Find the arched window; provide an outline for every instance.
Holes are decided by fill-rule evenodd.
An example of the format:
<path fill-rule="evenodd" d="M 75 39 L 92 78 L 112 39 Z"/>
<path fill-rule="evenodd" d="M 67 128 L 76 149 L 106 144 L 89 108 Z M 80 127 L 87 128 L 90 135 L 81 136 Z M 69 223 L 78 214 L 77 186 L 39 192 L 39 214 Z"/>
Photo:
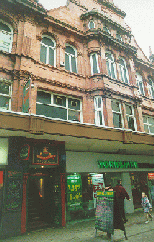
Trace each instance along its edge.
<path fill-rule="evenodd" d="M 106 57 L 106 61 L 108 73 L 109 76 L 114 79 L 117 79 L 116 67 L 116 63 L 115 65 L 113 54 L 112 56 L 111 52 L 107 52 L 105 55 Z"/>
<path fill-rule="evenodd" d="M 129 79 L 128 70 L 126 64 L 126 62 L 124 58 L 120 57 L 119 59 L 120 73 L 120 77 L 121 81 L 123 81 L 125 83 L 129 83 Z"/>
<path fill-rule="evenodd" d="M 95 24 L 93 20 L 92 20 L 90 21 L 89 22 L 89 26 L 88 24 L 89 29 L 94 29 L 95 28 Z"/>
<path fill-rule="evenodd" d="M 100 73 L 100 71 L 98 63 L 98 54 L 96 53 L 92 53 L 90 56 L 91 71 L 91 75 L 95 74 Z"/>
<path fill-rule="evenodd" d="M 12 47 L 13 35 L 13 31 L 9 25 L 0 20 L 0 50 L 6 51 L 7 52 L 11 52 Z"/>
<path fill-rule="evenodd" d="M 65 69 L 71 72 L 77 73 L 77 51 L 73 46 L 67 45 L 66 44 L 65 55 Z"/>
<path fill-rule="evenodd" d="M 142 76 L 138 73 L 136 73 L 136 75 L 137 85 L 139 89 L 139 93 L 142 95 L 145 95 L 143 81 Z"/>
<path fill-rule="evenodd" d="M 56 44 L 54 40 L 47 36 L 43 36 L 41 43 L 40 56 L 40 61 L 46 64 L 49 64 L 53 66 L 56 66 Z"/>

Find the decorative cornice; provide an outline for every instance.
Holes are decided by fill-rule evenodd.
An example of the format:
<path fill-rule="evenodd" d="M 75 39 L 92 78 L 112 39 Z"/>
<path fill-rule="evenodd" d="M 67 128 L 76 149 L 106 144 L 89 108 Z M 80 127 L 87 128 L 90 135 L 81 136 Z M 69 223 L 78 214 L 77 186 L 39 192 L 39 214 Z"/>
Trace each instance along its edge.
<path fill-rule="evenodd" d="M 109 2 L 105 0 L 97 0 L 98 4 L 99 2 L 100 4 L 105 6 L 112 10 L 123 17 L 127 16 L 126 15 L 126 13 L 117 7 L 112 3 Z"/>
<path fill-rule="evenodd" d="M 146 67 L 152 69 L 150 70 L 154 71 L 154 67 L 152 63 L 149 62 L 151 61 L 147 62 L 145 61 L 136 57 L 134 61 L 135 61 L 137 65 L 142 65 Z"/>
<path fill-rule="evenodd" d="M 24 5 L 22 6 L 27 7 L 34 11 L 42 14 L 46 14 L 47 12 L 47 10 L 41 5 L 43 4 L 41 4 L 35 0 L 13 0 L 15 1 L 11 0 L 6 0 L 9 2 L 16 5 L 19 4 Z"/>
<path fill-rule="evenodd" d="M 98 40 L 102 39 L 108 46 L 110 44 L 116 47 L 117 47 L 121 50 L 123 50 L 127 52 L 127 53 L 131 53 L 135 55 L 137 51 L 136 47 L 132 46 L 128 44 L 118 40 L 109 34 L 104 31 L 100 29 L 96 30 L 89 30 L 86 32 L 85 33 L 87 40 L 90 41 L 92 39 L 100 39 Z"/>
<path fill-rule="evenodd" d="M 81 15 L 80 18 L 82 20 L 84 20 L 90 17 L 90 16 L 94 16 L 98 18 L 99 19 L 103 20 L 108 23 L 114 26 L 117 26 L 115 27 L 121 30 L 121 31 L 127 35 L 131 35 L 131 31 L 126 29 L 127 28 L 122 27 L 121 25 L 114 21 L 109 18 L 102 13 L 101 13 L 96 10 L 92 10 L 88 12 Z"/>
<path fill-rule="evenodd" d="M 89 10 L 85 7 L 85 6 L 80 4 L 76 1 L 75 0 L 71 0 L 69 1 L 80 7 L 87 11 Z"/>

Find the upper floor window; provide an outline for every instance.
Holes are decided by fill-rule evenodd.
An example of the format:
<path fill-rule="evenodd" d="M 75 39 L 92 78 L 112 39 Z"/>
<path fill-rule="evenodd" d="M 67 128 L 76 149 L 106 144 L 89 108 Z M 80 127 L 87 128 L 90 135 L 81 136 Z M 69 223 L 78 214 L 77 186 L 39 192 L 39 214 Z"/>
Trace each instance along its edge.
<path fill-rule="evenodd" d="M 57 118 L 68 121 L 75 121 L 82 122 L 82 104 L 80 100 L 72 97 L 65 96 L 52 93 L 50 93 L 43 91 L 38 91 L 37 94 L 36 110 L 36 114 L 40 115 L 44 115 L 44 116 L 53 118 Z"/>
<path fill-rule="evenodd" d="M 11 108 L 11 85 L 5 82 L 0 82 L 0 109 L 6 110 L 10 110 Z"/>
<path fill-rule="evenodd" d="M 98 64 L 98 54 L 96 53 L 94 53 L 90 55 L 90 59 L 91 69 L 91 75 L 95 74 L 100 73 L 99 65 Z"/>
<path fill-rule="evenodd" d="M 142 76 L 138 73 L 136 73 L 136 75 L 137 85 L 139 89 L 139 92 L 141 95 L 145 95 L 144 88 L 144 86 Z"/>
<path fill-rule="evenodd" d="M 110 34 L 110 32 L 109 28 L 105 25 L 103 27 L 103 31 L 109 34 Z"/>
<path fill-rule="evenodd" d="M 8 26 L 9 25 L 5 23 L 0 20 L 0 50 L 6 51 L 7 52 L 11 52 L 12 46 L 13 37 L 13 33 L 12 29 Z"/>
<path fill-rule="evenodd" d="M 120 102 L 116 100 L 112 100 L 111 102 L 113 117 L 113 126 L 116 128 L 121 128 L 123 127 L 123 123 L 122 114 L 121 104 Z"/>
<path fill-rule="evenodd" d="M 116 38 L 120 41 L 122 41 L 122 37 L 120 33 L 118 31 L 116 34 Z"/>
<path fill-rule="evenodd" d="M 148 79 L 149 83 L 148 81 L 149 92 L 152 98 L 154 98 L 154 82 L 151 77 L 148 77 Z"/>
<path fill-rule="evenodd" d="M 126 117 L 128 125 L 128 129 L 130 129 L 134 131 L 136 130 L 136 121 L 134 113 L 134 109 L 132 105 L 126 104 L 125 103 L 126 113 Z"/>
<path fill-rule="evenodd" d="M 154 117 L 147 116 L 143 116 L 143 118 L 144 128 L 145 132 L 154 134 Z"/>
<path fill-rule="evenodd" d="M 77 52 L 75 48 L 69 45 L 67 45 L 65 51 L 65 69 L 71 72 L 77 73 Z"/>
<path fill-rule="evenodd" d="M 95 115 L 95 124 L 99 126 L 103 125 L 103 126 L 105 125 L 103 111 L 103 101 L 101 96 L 98 96 L 94 98 Z"/>
<path fill-rule="evenodd" d="M 40 61 L 46 64 L 49 64 L 53 66 L 56 66 L 56 44 L 54 40 L 47 36 L 44 36 L 42 39 L 41 44 L 40 57 Z"/>
<path fill-rule="evenodd" d="M 94 29 L 95 28 L 95 24 L 93 20 L 92 20 L 88 22 L 90 23 L 88 25 L 89 29 Z"/>
<path fill-rule="evenodd" d="M 119 61 L 120 69 L 120 77 L 121 81 L 126 82 L 124 83 L 129 83 L 129 79 L 128 70 L 127 68 L 125 59 L 120 57 Z"/>
<path fill-rule="evenodd" d="M 111 78 L 116 79 L 117 78 L 116 71 L 116 64 L 115 64 L 113 55 L 109 52 L 108 52 L 105 54 L 106 58 L 106 62 L 107 66 L 108 74 Z"/>

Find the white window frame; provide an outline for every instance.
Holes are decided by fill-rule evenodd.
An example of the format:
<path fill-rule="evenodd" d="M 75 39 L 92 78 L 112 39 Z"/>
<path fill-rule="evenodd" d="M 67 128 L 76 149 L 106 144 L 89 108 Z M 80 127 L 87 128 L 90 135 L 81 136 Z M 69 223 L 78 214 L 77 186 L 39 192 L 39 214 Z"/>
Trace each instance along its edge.
<path fill-rule="evenodd" d="M 54 39 L 47 35 L 43 35 L 42 38 L 43 40 L 43 38 L 47 38 L 51 40 L 52 42 L 53 40 L 54 46 L 54 47 L 44 44 L 41 40 L 41 48 L 43 46 L 47 48 L 46 59 L 46 63 L 44 64 L 49 64 L 50 57 L 49 54 L 49 49 L 51 48 L 54 52 L 54 67 L 56 67 L 56 43 Z"/>
<path fill-rule="evenodd" d="M 66 44 L 66 48 L 67 46 L 73 48 L 74 52 L 75 50 L 75 55 L 71 54 L 66 52 L 66 49 L 65 51 L 65 55 L 68 55 L 69 59 L 69 66 L 70 70 L 68 71 L 73 72 L 72 69 L 72 65 L 71 58 L 74 57 L 75 58 L 76 72 L 74 73 L 78 73 L 77 66 L 77 49 L 73 46 L 69 44 Z"/>
<path fill-rule="evenodd" d="M 151 124 L 149 121 L 150 118 L 153 118 L 154 120 L 154 117 L 149 116 L 147 115 L 143 115 L 143 121 L 144 127 L 146 125 L 148 129 L 148 133 L 150 134 L 154 134 L 154 133 L 153 133 L 149 130 L 151 129 L 149 128 L 153 126 L 154 128 L 154 124 Z M 144 118 L 146 118 L 146 122 L 144 122 Z M 145 128 L 143 129 L 145 130 Z M 146 132 L 147 131 L 145 131 L 145 132 Z"/>
<path fill-rule="evenodd" d="M 95 27 L 95 22 L 92 20 L 90 20 L 88 24 L 88 28 L 91 29 L 94 29 Z M 92 28 L 91 28 L 90 24 L 93 23 L 94 27 Z"/>
<path fill-rule="evenodd" d="M 148 81 L 149 81 L 149 80 L 149 78 L 152 83 L 152 85 L 149 84 L 149 82 L 148 83 L 148 91 L 152 99 L 154 99 L 154 94 L 153 96 L 154 92 L 154 82 L 152 78 L 150 77 L 148 77 Z"/>
<path fill-rule="evenodd" d="M 105 57 L 106 55 L 106 63 L 108 66 L 109 67 L 108 74 L 112 79 L 117 79 L 117 72 L 116 63 L 115 63 L 113 54 L 111 52 L 107 51 Z M 112 71 L 112 67 L 113 65 L 114 73 L 114 77 Z M 112 58 L 108 58 L 107 54 L 109 54 L 111 57 Z M 110 70 L 110 74 L 109 72 Z"/>
<path fill-rule="evenodd" d="M 91 71 L 91 75 L 97 74 L 101 73 L 100 72 L 98 61 L 98 54 L 96 53 L 92 53 L 91 55 L 90 53 L 90 57 Z M 97 73 L 94 73 L 93 71 L 93 67 L 94 63 L 93 62 L 93 58 L 94 54 L 96 56 L 97 68 Z"/>
<path fill-rule="evenodd" d="M 0 105 L 0 110 L 11 110 L 11 103 L 12 89 L 12 84 L 7 82 L 3 81 L 0 80 L 0 84 L 3 83 L 3 84 L 7 83 L 5 84 L 9 86 L 9 94 L 5 94 L 1 93 L 0 94 L 1 97 L 5 97 L 8 98 L 8 107 L 4 108 L 6 107 L 1 107 Z"/>
<path fill-rule="evenodd" d="M 125 104 L 125 109 L 126 109 L 126 104 L 127 106 L 131 107 L 131 110 L 132 110 L 132 114 L 127 114 L 127 110 L 126 110 L 126 120 L 127 120 L 127 123 L 128 123 L 128 119 L 127 119 L 127 116 L 129 118 L 130 117 L 130 118 L 133 118 L 134 121 L 134 128 L 135 130 L 134 131 L 137 131 L 137 124 L 136 124 L 135 111 L 134 111 L 134 107 L 133 107 L 134 106 L 128 103 Z M 128 127 L 129 130 L 133 130 Z M 129 124 L 128 124 L 129 125 Z"/>
<path fill-rule="evenodd" d="M 10 32 L 4 31 L 6 30 L 1 30 L 0 33 L 0 50 L 1 50 L 11 53 L 13 40 L 13 29 L 8 23 L 3 21 L 4 20 L 0 20 L 0 22 L 7 26 L 10 30 Z M 4 40 L 3 36 L 7 36 L 8 37 L 9 35 L 10 40 L 8 42 L 4 41 Z"/>
<path fill-rule="evenodd" d="M 145 95 L 144 86 L 142 77 L 137 71 L 136 75 L 136 79 L 138 88 L 139 88 L 139 92 L 141 95 Z M 142 85 L 142 90 L 141 88 Z M 143 93 L 142 91 L 143 89 Z"/>
<path fill-rule="evenodd" d="M 52 93 L 39 89 L 38 88 L 37 92 L 43 92 L 51 95 L 51 103 L 47 104 L 44 105 L 55 107 L 62 108 L 67 110 L 67 118 L 66 120 L 64 119 L 60 119 L 62 120 L 68 121 L 71 122 L 75 123 L 73 122 L 83 123 L 83 118 L 82 107 L 82 103 L 81 99 L 75 98 L 71 96 L 60 95 L 56 93 Z M 80 110 L 78 110 L 72 109 L 68 107 L 68 100 L 71 99 L 72 99 L 80 101 Z M 54 95 L 58 96 L 59 97 L 65 97 L 66 99 L 66 107 L 59 105 L 54 103 Z M 77 120 L 73 121 L 74 120 L 69 119 L 69 111 L 78 112 L 80 117 L 80 121 L 75 121 Z M 36 104 L 44 104 L 44 103 L 36 101 Z M 57 119 L 55 118 L 53 118 L 53 119 Z M 53 117 L 48 117 L 51 118 Z M 59 119 L 61 118 L 57 118 L 58 119 Z"/>
<path fill-rule="evenodd" d="M 120 69 L 120 80 L 123 82 L 128 84 L 129 82 L 129 75 L 126 63 L 125 59 L 122 57 L 121 57 L 118 59 L 120 60 L 118 61 L 123 60 L 124 64 L 125 65 L 121 65 L 119 61 L 119 63 Z M 126 75 L 125 77 L 125 73 L 126 71 Z"/>
<path fill-rule="evenodd" d="M 105 124 L 103 112 L 103 103 L 102 96 L 95 96 L 94 99 L 95 116 L 95 125 L 100 126 L 105 126 Z M 101 107 L 98 107 L 98 103 L 99 101 L 97 100 L 100 100 L 101 105 L 99 106 Z M 101 117 L 103 118 L 102 119 L 102 125 L 100 122 Z M 100 113 L 101 115 L 101 116 L 100 118 Z"/>
<path fill-rule="evenodd" d="M 119 115 L 120 113 L 121 119 L 121 126 L 123 127 L 113 127 L 116 128 L 124 128 L 124 122 L 122 113 L 122 109 L 121 102 L 119 100 L 113 99 L 112 98 L 111 102 L 116 102 L 120 105 L 119 106 L 120 111 L 119 112 L 112 109 L 112 112 L 114 116 L 114 112 L 115 113 Z M 114 121 L 113 124 L 114 126 Z M 112 106 L 111 105 L 111 107 L 112 107 Z M 115 117 L 113 117 L 113 118 L 114 118 Z"/>

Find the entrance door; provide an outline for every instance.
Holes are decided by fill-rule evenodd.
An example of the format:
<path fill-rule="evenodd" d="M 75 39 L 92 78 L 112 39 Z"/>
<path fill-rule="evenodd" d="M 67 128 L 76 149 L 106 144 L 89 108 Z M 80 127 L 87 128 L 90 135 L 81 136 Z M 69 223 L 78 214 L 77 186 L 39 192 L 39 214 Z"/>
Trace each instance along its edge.
<path fill-rule="evenodd" d="M 28 215 L 27 224 L 28 230 L 50 226 L 52 225 L 53 221 L 55 208 L 54 199 L 54 188 L 53 177 L 48 175 L 34 175 L 29 178 L 28 195 Z"/>

